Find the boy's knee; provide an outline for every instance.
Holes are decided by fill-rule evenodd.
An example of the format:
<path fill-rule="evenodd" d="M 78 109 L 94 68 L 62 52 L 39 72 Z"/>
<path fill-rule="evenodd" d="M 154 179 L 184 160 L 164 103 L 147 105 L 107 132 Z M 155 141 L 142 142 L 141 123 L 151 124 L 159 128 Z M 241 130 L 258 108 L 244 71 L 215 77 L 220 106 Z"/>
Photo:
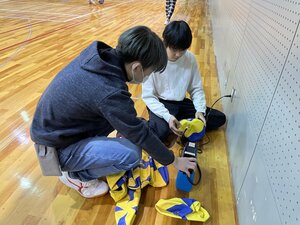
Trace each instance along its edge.
<path fill-rule="evenodd" d="M 216 113 L 215 113 L 210 117 L 209 118 L 206 131 L 213 130 L 217 129 L 222 126 L 226 123 L 226 117 L 224 113 L 222 112 L 217 111 Z"/>
<path fill-rule="evenodd" d="M 168 139 L 170 132 L 170 131 L 169 127 L 162 127 L 157 133 L 158 136 L 161 141 L 166 141 Z"/>
<path fill-rule="evenodd" d="M 162 123 L 158 125 L 156 123 L 156 126 L 152 126 L 152 128 L 150 125 L 151 130 L 161 141 L 165 141 L 168 137 L 170 133 L 170 130 L 168 124 L 164 121 L 162 121 Z"/>
<path fill-rule="evenodd" d="M 225 114 L 221 112 L 219 116 L 219 120 L 220 126 L 224 125 L 226 121 L 226 115 Z"/>
<path fill-rule="evenodd" d="M 167 122 L 164 120 L 160 118 L 159 119 L 155 117 L 156 119 L 151 120 L 151 118 L 148 122 L 148 125 L 152 132 L 162 141 L 166 140 L 170 132 L 169 126 Z"/>

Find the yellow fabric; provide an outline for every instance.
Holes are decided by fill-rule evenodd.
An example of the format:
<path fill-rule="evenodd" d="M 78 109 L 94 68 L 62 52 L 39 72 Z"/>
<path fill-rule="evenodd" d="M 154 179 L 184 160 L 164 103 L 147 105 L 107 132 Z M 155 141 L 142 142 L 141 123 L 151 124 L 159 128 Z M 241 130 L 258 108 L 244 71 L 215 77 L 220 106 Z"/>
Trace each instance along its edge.
<path fill-rule="evenodd" d="M 181 126 L 180 125 L 179 130 L 184 132 L 184 136 L 187 138 L 194 134 L 194 133 L 198 133 L 202 131 L 204 127 L 204 125 L 203 121 L 195 118 L 195 119 L 190 120 L 186 119 L 181 120 L 180 122 Z"/>
<path fill-rule="evenodd" d="M 132 200 L 129 195 L 126 195 L 123 199 L 116 203 L 116 209 L 121 209 L 119 210 L 115 210 L 115 216 L 116 224 L 119 225 L 132 225 L 136 216 L 138 206 L 141 194 L 141 190 L 140 189 L 133 191 L 132 190 L 132 194 L 134 195 L 134 198 Z"/>
<path fill-rule="evenodd" d="M 157 202 L 155 206 L 156 210 L 160 213 L 164 215 L 180 219 L 188 220 L 193 221 L 199 221 L 204 222 L 208 220 L 210 216 L 208 212 L 202 207 L 200 202 L 193 199 L 177 198 L 172 198 L 170 199 L 162 199 Z"/>
<path fill-rule="evenodd" d="M 113 175 L 107 176 L 107 181 L 110 188 L 110 194 L 116 203 L 115 216 L 116 221 L 117 225 L 131 225 L 134 221 L 138 207 L 139 202 L 141 194 L 141 189 L 149 184 L 155 187 L 160 187 L 168 185 L 168 172 L 167 167 L 160 164 L 154 160 L 143 151 L 141 160 L 139 166 L 130 171 L 120 173 Z"/>

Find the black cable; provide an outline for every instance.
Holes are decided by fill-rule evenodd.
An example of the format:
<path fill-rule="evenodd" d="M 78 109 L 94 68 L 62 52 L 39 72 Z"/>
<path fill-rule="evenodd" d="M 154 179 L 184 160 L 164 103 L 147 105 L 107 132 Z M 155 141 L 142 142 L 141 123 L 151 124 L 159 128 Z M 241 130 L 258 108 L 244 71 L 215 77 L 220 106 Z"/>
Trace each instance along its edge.
<path fill-rule="evenodd" d="M 206 121 L 207 122 L 209 118 L 210 117 L 208 117 L 210 113 L 213 108 L 214 105 L 220 100 L 225 97 L 227 97 L 231 98 L 231 95 L 225 95 L 223 96 L 218 99 L 213 103 L 205 117 Z"/>
<path fill-rule="evenodd" d="M 198 149 L 198 153 L 201 154 L 202 154 L 203 150 L 202 152 L 202 147 L 210 142 L 210 138 L 207 134 L 206 132 L 205 134 L 205 138 L 206 136 L 208 140 L 205 142 L 200 144 L 199 142 Z"/>
<path fill-rule="evenodd" d="M 192 179 L 190 178 L 192 177 L 187 177 L 188 181 L 193 185 L 194 185 L 194 186 L 199 184 L 201 180 L 202 176 L 201 170 L 199 165 L 197 162 L 197 168 L 199 173 L 199 177 L 197 181 L 194 183 Z"/>
<path fill-rule="evenodd" d="M 208 140 L 206 142 L 199 144 L 199 147 L 201 147 L 209 143 L 210 142 L 210 138 L 207 134 L 206 132 L 205 135 L 206 136 Z"/>

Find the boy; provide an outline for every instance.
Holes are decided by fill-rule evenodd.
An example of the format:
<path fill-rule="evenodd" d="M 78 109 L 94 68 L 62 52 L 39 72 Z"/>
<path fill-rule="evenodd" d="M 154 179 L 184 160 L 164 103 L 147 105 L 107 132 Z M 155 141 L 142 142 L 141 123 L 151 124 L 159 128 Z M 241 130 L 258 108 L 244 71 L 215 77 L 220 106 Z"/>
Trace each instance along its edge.
<path fill-rule="evenodd" d="M 191 52 L 187 50 L 190 46 L 192 41 L 192 33 L 190 28 L 185 21 L 173 21 L 166 26 L 163 35 L 163 40 L 167 51 L 168 59 L 168 63 L 166 69 L 162 72 L 156 72 L 142 85 L 142 96 L 144 101 L 147 106 L 149 114 L 149 125 L 162 141 L 169 144 L 174 140 L 174 134 L 180 137 L 183 133 L 177 129 L 180 125 L 179 120 L 189 118 L 197 118 L 203 121 L 206 126 L 206 130 L 216 129 L 221 126 L 226 122 L 226 117 L 222 112 L 212 109 L 207 124 L 205 116 L 210 109 L 206 105 L 205 95 L 203 89 L 200 74 L 195 57 Z M 186 92 L 190 94 L 191 99 L 185 98 Z"/>

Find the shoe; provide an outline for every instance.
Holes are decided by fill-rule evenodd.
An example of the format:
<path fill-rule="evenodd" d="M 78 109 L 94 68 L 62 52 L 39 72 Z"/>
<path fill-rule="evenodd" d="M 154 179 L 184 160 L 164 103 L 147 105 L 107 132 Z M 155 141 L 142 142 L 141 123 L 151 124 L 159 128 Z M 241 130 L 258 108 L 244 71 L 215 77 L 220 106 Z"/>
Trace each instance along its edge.
<path fill-rule="evenodd" d="M 88 3 L 91 4 L 95 5 L 97 3 L 93 0 L 88 0 Z"/>
<path fill-rule="evenodd" d="M 166 25 L 167 25 L 171 22 L 170 21 L 169 19 L 165 19 L 167 20 L 163 23 Z"/>
<path fill-rule="evenodd" d="M 116 138 L 124 138 L 124 137 L 121 133 L 117 131 L 116 136 Z"/>
<path fill-rule="evenodd" d="M 67 186 L 75 190 L 82 196 L 86 198 L 93 198 L 105 195 L 108 191 L 109 189 L 107 183 L 103 181 L 100 181 L 97 179 L 85 182 L 83 182 L 77 179 L 70 178 L 68 174 L 68 172 L 62 172 L 63 175 L 59 177 L 60 181 L 66 185 Z"/>

